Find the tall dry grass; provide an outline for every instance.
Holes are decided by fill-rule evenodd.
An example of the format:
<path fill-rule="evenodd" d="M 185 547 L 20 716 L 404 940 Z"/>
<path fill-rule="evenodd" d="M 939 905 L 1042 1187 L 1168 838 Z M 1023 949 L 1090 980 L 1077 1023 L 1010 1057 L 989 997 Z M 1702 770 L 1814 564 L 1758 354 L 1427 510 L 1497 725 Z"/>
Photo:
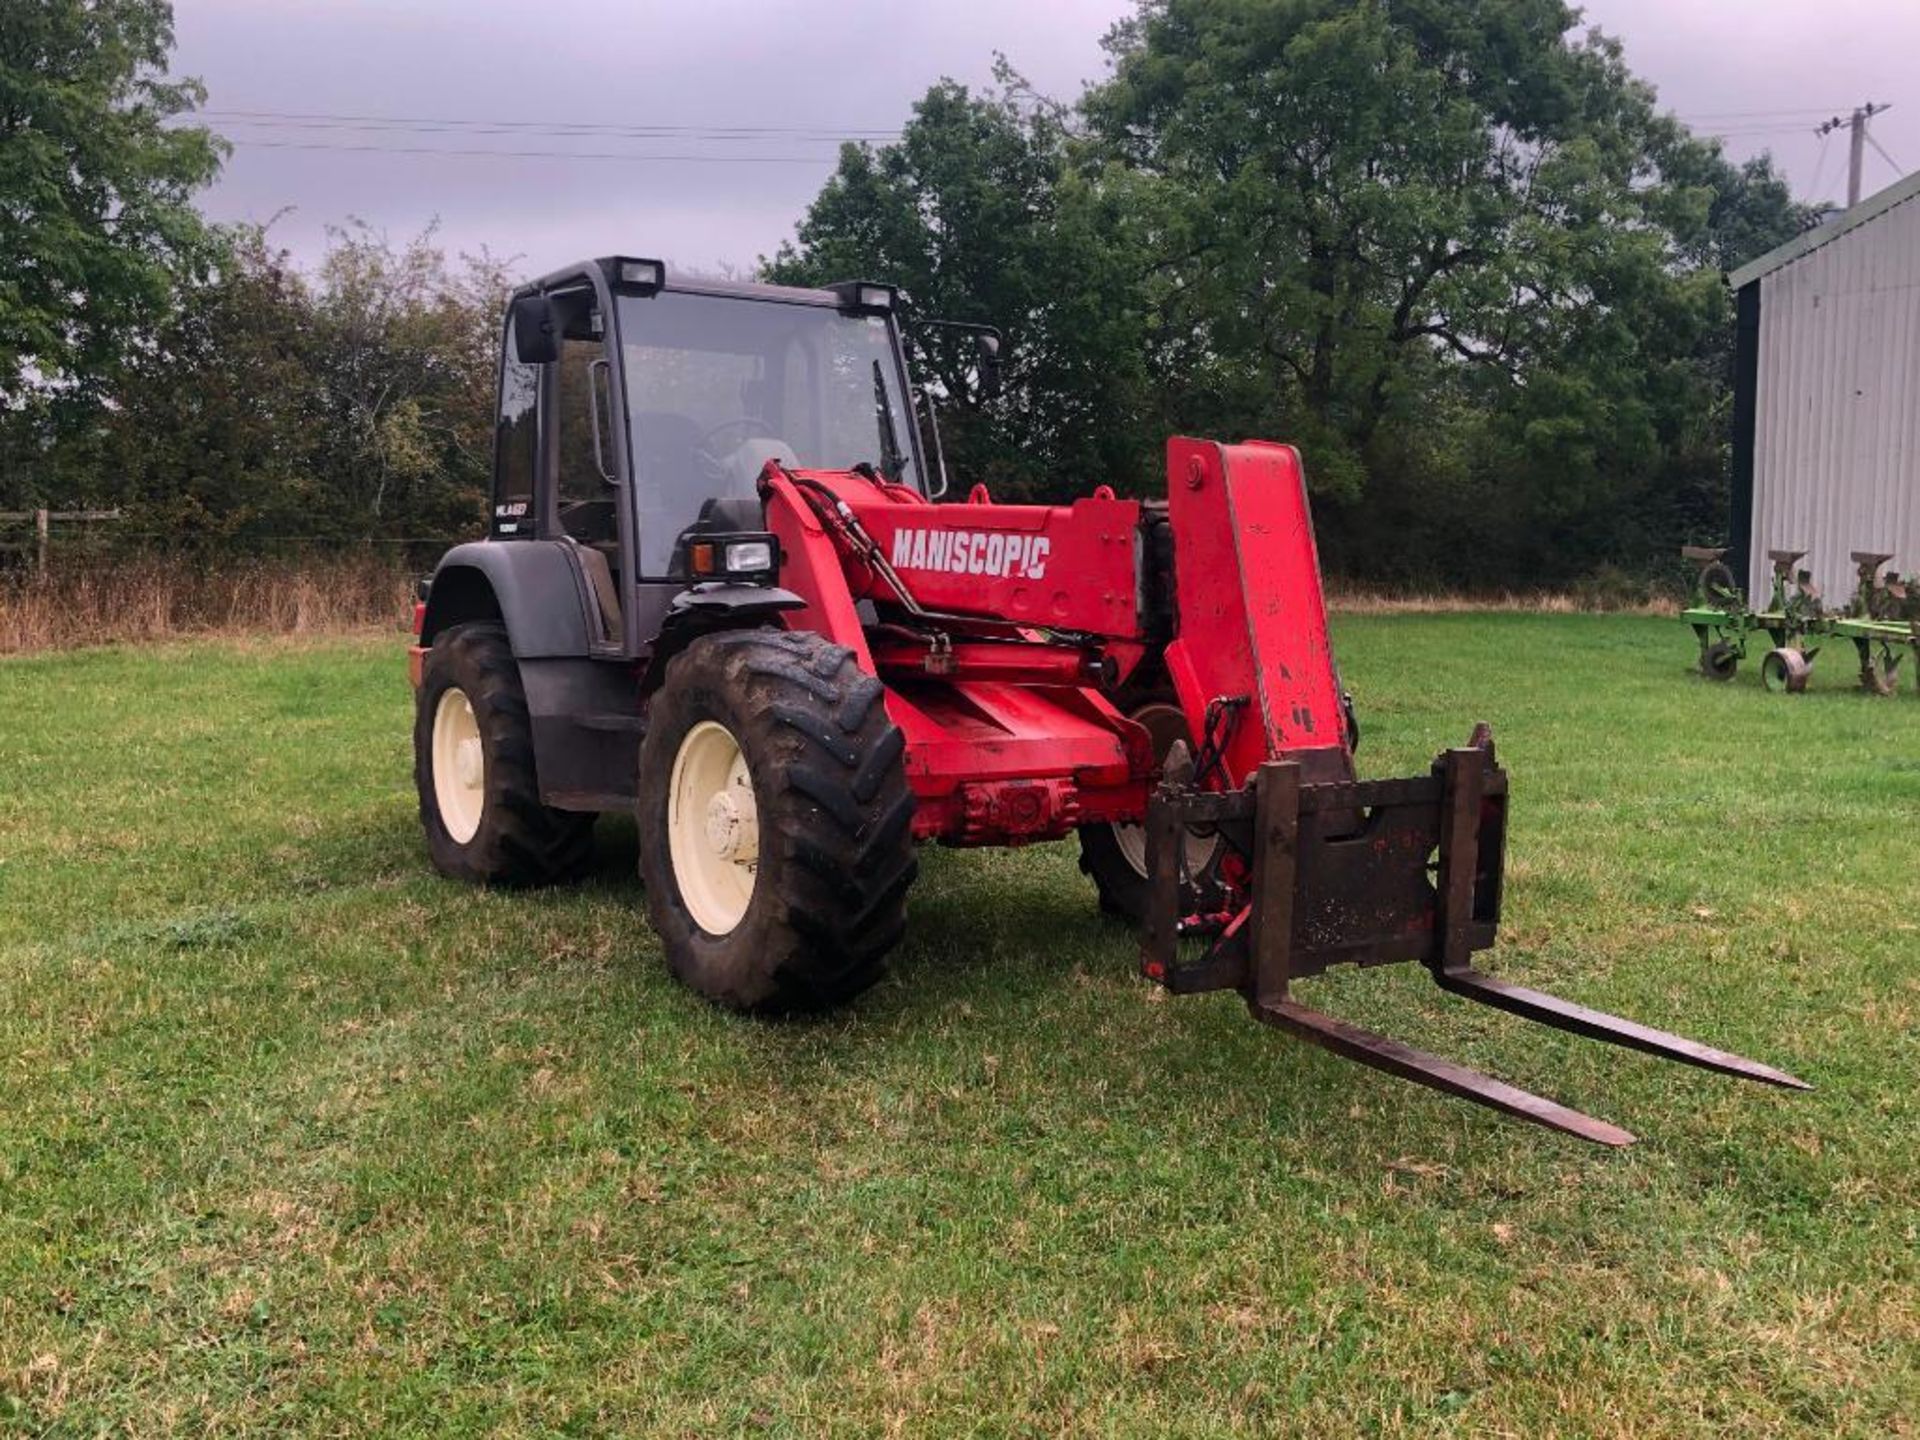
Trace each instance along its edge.
<path fill-rule="evenodd" d="M 409 619 L 415 573 L 398 556 L 351 551 L 333 555 L 238 561 L 189 560 L 177 557 L 70 557 L 47 578 L 0 574 L 0 655 L 198 635 L 322 634 L 372 627 L 399 627 Z M 1329 600 L 1334 609 L 1360 613 L 1512 610 L 1545 613 L 1608 611 L 1673 614 L 1678 607 L 1673 597 L 1649 582 L 1591 584 L 1568 591 L 1463 595 L 1413 590 L 1391 593 L 1330 579 Z"/>
<path fill-rule="evenodd" d="M 1688 596 L 1688 577 L 1675 570 L 1635 572 L 1603 564 L 1585 576 L 1560 589 L 1478 589 L 1459 591 L 1412 586 L 1394 588 L 1352 583 L 1337 577 L 1328 577 L 1328 601 L 1334 609 L 1357 613 L 1436 613 L 1470 611 L 1542 613 L 1546 614 L 1623 613 L 1665 616 L 1678 615 Z"/>
<path fill-rule="evenodd" d="M 1337 583 L 1329 588 L 1328 606 L 1335 611 L 1363 614 L 1425 614 L 1466 612 L 1556 614 L 1618 613 L 1670 617 L 1679 614 L 1683 602 L 1665 593 L 1649 593 L 1644 596 L 1595 595 L 1579 591 L 1497 591 L 1467 594 L 1419 590 L 1389 591 Z"/>
<path fill-rule="evenodd" d="M 277 560 L 215 561 L 153 556 L 75 559 L 43 578 L 31 575 L 0 576 L 0 655 L 198 635 L 318 634 L 379 626 L 401 627 L 410 617 L 414 577 L 398 557 L 360 552 Z"/>

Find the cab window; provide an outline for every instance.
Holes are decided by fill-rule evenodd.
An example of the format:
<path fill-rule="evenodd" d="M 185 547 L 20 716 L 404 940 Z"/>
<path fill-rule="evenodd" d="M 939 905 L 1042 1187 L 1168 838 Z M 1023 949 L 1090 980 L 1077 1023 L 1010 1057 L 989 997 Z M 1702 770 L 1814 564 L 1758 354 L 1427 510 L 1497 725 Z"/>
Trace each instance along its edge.
<path fill-rule="evenodd" d="M 504 337 L 495 439 L 495 457 L 491 531 L 496 538 L 514 538 L 533 535 L 535 527 L 534 496 L 538 441 L 538 403 L 541 367 L 516 360 L 514 332 L 510 321 Z"/>
<path fill-rule="evenodd" d="M 585 545 L 615 546 L 619 537 L 610 429 L 612 419 L 604 339 L 605 321 L 590 291 L 555 296 L 560 335 L 556 391 L 557 436 L 554 483 L 557 522 L 564 533 Z M 600 433 L 596 449 L 596 417 Z"/>

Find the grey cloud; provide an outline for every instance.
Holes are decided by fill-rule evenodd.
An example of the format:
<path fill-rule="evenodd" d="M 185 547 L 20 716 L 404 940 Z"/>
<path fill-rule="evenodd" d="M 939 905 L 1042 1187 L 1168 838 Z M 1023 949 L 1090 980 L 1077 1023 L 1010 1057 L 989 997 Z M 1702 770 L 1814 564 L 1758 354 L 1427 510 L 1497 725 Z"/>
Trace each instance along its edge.
<path fill-rule="evenodd" d="M 1873 121 L 1870 133 L 1904 167 L 1920 166 L 1920 96 L 1910 85 L 1920 47 L 1920 5 L 1906 0 L 1677 0 L 1588 0 L 1585 20 L 1621 40 L 1631 69 L 1656 86 L 1663 104 L 1702 131 L 1723 131 L 1728 154 L 1741 159 L 1770 150 L 1800 196 L 1840 202 L 1845 194 L 1847 137 L 1844 132 L 1822 142 L 1813 133 L 1817 121 L 1837 108 L 1844 114 L 1865 101 L 1895 102 L 1893 111 Z M 1865 194 L 1892 184 L 1901 173 L 1869 147 L 1863 177 Z"/>
<path fill-rule="evenodd" d="M 588 0 L 530 8 L 523 0 L 176 0 L 179 69 L 208 83 L 210 109 L 590 124 L 808 128 L 833 132 L 896 129 L 913 101 L 940 75 L 983 84 L 1000 49 L 1045 92 L 1069 99 L 1102 71 L 1101 35 L 1132 7 L 1123 0 L 972 0 L 914 4 L 845 0 L 805 4 Z M 608 250 L 665 254 L 686 264 L 746 266 L 779 243 L 832 167 L 833 142 L 785 134 L 753 140 L 653 139 L 271 127 L 220 122 L 240 146 L 206 203 L 218 218 L 263 220 L 289 207 L 273 234 L 306 259 L 318 252 L 325 226 L 354 215 L 401 239 L 437 218 L 447 247 L 517 256 L 528 273 Z M 1803 193 L 1813 185 L 1822 146 L 1811 134 L 1816 108 L 1873 99 L 1900 102 L 1873 130 L 1894 158 L 1920 165 L 1920 96 L 1904 93 L 1905 61 L 1920 50 L 1920 7 L 1907 0 L 1831 0 L 1819 6 L 1767 0 L 1592 0 L 1586 19 L 1623 39 L 1631 66 L 1659 88 L 1663 103 L 1704 129 L 1724 130 L 1735 157 L 1771 149 Z M 801 163 L 617 161 L 261 147 L 247 140 L 293 145 L 744 154 L 812 157 Z M 1845 137 L 1827 142 L 1818 191 L 1835 198 L 1845 183 Z M 1895 178 L 1887 162 L 1869 151 L 1868 190 Z"/>
<path fill-rule="evenodd" d="M 177 0 L 178 68 L 207 82 L 209 112 L 259 111 L 624 125 L 802 128 L 831 133 L 897 129 L 913 100 L 942 75 L 985 84 L 998 48 L 1047 92 L 1072 96 L 1101 66 L 1100 36 L 1126 7 L 1122 0 L 1037 4 L 998 0 L 908 6 L 861 0 L 838 4 L 784 5 L 712 0 L 704 5 L 584 3 L 536 8 L 490 0 L 384 5 Z M 399 238 L 438 218 L 448 248 L 521 255 L 529 272 L 608 250 L 667 254 L 691 264 L 745 266 L 776 247 L 833 166 L 833 140 L 781 135 L 751 141 L 386 132 L 216 122 L 239 146 L 207 205 L 218 218 L 263 220 L 293 205 L 272 233 L 302 257 L 318 252 L 325 226 L 354 215 Z M 269 147 L 308 145 L 810 157 L 804 163 L 623 161 L 379 153 L 374 151 Z"/>

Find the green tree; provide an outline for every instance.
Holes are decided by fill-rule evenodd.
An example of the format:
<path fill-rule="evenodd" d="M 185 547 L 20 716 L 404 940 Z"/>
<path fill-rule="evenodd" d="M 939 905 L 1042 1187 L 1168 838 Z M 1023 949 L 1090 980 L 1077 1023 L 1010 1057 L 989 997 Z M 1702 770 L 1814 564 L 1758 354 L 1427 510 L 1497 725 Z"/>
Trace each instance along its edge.
<path fill-rule="evenodd" d="M 1617 44 L 1598 34 L 1569 39 L 1578 13 L 1556 0 L 1150 0 L 1109 38 L 1115 74 L 1084 103 L 1097 144 L 1159 189 L 1175 298 L 1207 358 L 1187 374 L 1161 377 L 1177 416 L 1204 412 L 1182 390 L 1230 396 L 1242 428 L 1302 441 L 1326 510 L 1328 553 L 1343 568 L 1380 577 L 1560 579 L 1603 560 L 1642 559 L 1654 525 L 1677 518 L 1669 495 L 1718 487 L 1719 460 L 1699 422 L 1719 404 L 1728 314 L 1717 271 L 1730 254 L 1793 234 L 1799 218 L 1765 164 L 1738 170 L 1658 111 L 1652 91 L 1628 72 Z"/>
<path fill-rule="evenodd" d="M 312 463 L 313 442 L 326 423 L 325 396 L 304 352 L 312 305 L 303 277 L 253 228 L 227 234 L 219 266 L 202 282 L 187 285 L 150 344 L 116 372 L 111 405 L 101 408 L 87 434 L 63 445 L 67 492 L 90 503 L 119 506 L 127 516 L 122 528 L 145 542 L 206 548 L 257 542 L 265 536 L 313 533 L 326 508 Z"/>
<path fill-rule="evenodd" d="M 486 258 L 452 267 L 427 235 L 399 248 L 361 229 L 338 232 L 314 274 L 304 274 L 251 227 L 226 234 L 221 264 L 205 282 L 188 286 L 151 343 L 120 369 L 108 406 L 62 449 L 73 495 L 124 509 L 126 531 L 174 545 L 255 549 L 284 540 L 447 540 L 478 533 L 490 474 L 493 391 L 500 306 L 509 286 L 501 267 Z"/>
<path fill-rule="evenodd" d="M 1124 481 L 1139 470 L 1141 442 L 1134 427 L 1146 381 L 1147 316 L 1138 302 L 1140 265 L 1116 246 L 1117 197 L 1072 171 L 1066 111 L 1036 96 L 1001 61 L 998 90 L 979 95 L 952 81 L 940 81 L 919 102 L 897 145 L 844 145 L 837 169 L 798 226 L 798 238 L 762 264 L 762 276 L 777 283 L 816 284 L 859 276 L 898 283 L 911 295 L 911 316 L 996 324 L 1009 336 L 1003 392 L 991 400 L 978 393 L 970 344 L 963 336 L 911 327 L 921 372 L 937 404 L 955 484 L 985 482 L 1004 495 L 1050 494 L 1078 482 Z"/>
<path fill-rule="evenodd" d="M 305 355 L 325 397 L 326 411 L 315 445 L 317 471 L 328 478 L 328 503 L 346 533 L 445 536 L 480 524 L 490 475 L 494 397 L 501 311 L 510 284 L 501 266 L 484 256 L 452 267 L 430 231 L 397 249 L 362 227 L 336 231 L 313 287 Z"/>
<path fill-rule="evenodd" d="M 190 197 L 217 173 L 221 146 L 203 129 L 169 124 L 204 98 L 196 82 L 165 78 L 172 35 L 172 7 L 163 0 L 17 0 L 0 11 L 0 401 L 16 409 L 34 385 L 96 393 L 115 364 L 166 311 L 178 279 L 208 262 L 208 235 Z"/>

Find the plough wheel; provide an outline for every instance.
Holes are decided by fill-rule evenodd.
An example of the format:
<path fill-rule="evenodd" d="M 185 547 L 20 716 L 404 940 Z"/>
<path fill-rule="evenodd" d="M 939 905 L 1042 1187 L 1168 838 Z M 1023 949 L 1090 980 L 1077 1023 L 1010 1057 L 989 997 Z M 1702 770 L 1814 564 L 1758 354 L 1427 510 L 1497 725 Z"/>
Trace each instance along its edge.
<path fill-rule="evenodd" d="M 1699 668 L 1707 678 L 1721 682 L 1733 680 L 1740 662 L 1738 652 L 1730 642 L 1720 640 L 1704 647 L 1701 653 Z"/>
<path fill-rule="evenodd" d="M 1787 647 L 1780 647 L 1770 651 L 1762 662 L 1762 681 L 1767 690 L 1774 693 L 1801 693 L 1806 690 L 1811 669 L 1810 663 L 1802 651 Z"/>
<path fill-rule="evenodd" d="M 1745 609 L 1745 595 L 1729 567 L 1723 562 L 1716 561 L 1709 564 L 1701 571 L 1700 581 L 1701 589 L 1709 604 L 1724 612 L 1737 612 Z"/>

